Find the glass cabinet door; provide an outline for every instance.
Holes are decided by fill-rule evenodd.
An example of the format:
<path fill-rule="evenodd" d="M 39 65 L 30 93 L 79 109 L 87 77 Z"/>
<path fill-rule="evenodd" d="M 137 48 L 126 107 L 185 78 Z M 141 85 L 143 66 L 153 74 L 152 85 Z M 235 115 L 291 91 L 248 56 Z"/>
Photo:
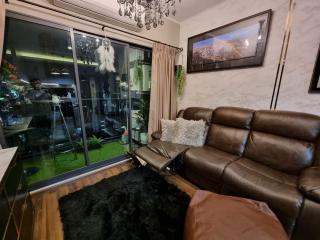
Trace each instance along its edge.
<path fill-rule="evenodd" d="M 6 32 L 0 79 L 0 116 L 2 120 L 5 137 L 10 146 L 18 145 L 27 175 L 29 184 L 45 180 L 81 167 L 85 165 L 82 142 L 79 107 L 75 79 L 74 65 L 70 34 L 68 29 L 48 26 L 33 22 L 12 18 L 6 18 Z"/>
<path fill-rule="evenodd" d="M 128 151 L 129 147 L 128 116 L 128 77 L 127 56 L 128 46 L 111 40 L 77 32 L 74 36 L 78 67 L 80 85 L 84 119 L 86 136 L 87 137 L 88 153 L 90 163 L 94 163 L 115 158 L 124 155 Z"/>

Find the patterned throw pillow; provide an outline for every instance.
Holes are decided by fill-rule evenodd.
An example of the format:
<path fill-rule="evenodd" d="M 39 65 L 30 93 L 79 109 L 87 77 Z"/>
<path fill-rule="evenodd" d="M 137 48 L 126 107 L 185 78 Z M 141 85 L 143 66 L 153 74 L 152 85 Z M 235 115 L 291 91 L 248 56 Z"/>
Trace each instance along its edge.
<path fill-rule="evenodd" d="M 205 142 L 207 133 L 208 131 L 208 126 L 207 126 L 205 121 L 201 120 L 197 121 L 191 120 L 186 120 L 182 118 L 178 118 L 176 122 L 176 132 L 175 136 L 173 140 L 174 143 L 183 144 L 198 147 L 203 146 Z"/>
<path fill-rule="evenodd" d="M 176 121 L 172 120 L 167 120 L 161 119 L 161 124 L 162 132 L 161 139 L 159 140 L 163 141 L 172 142 L 175 136 L 176 130 Z"/>

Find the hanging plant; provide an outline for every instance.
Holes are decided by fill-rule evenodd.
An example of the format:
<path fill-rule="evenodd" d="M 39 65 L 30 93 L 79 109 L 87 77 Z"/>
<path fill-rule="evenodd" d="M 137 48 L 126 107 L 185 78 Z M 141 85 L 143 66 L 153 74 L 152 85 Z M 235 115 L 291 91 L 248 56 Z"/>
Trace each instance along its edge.
<path fill-rule="evenodd" d="M 176 78 L 177 88 L 177 92 L 178 96 L 182 96 L 183 94 L 185 83 L 186 77 L 184 67 L 181 65 L 177 65 L 176 68 L 177 68 L 176 71 Z"/>
<path fill-rule="evenodd" d="M 135 61 L 134 66 L 134 80 L 136 84 L 141 83 L 142 83 L 143 79 L 143 75 L 142 66 L 139 62 L 138 64 L 138 61 Z"/>

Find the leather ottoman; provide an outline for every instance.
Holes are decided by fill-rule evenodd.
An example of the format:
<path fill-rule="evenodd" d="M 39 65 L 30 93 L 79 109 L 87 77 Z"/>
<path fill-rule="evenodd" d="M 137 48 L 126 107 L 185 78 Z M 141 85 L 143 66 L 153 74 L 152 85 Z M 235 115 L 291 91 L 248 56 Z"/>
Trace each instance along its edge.
<path fill-rule="evenodd" d="M 274 214 L 265 203 L 243 198 L 220 195 L 205 191 L 200 190 L 196 192 L 191 201 L 187 212 L 184 233 L 184 240 L 288 240 L 288 237 L 281 224 Z"/>

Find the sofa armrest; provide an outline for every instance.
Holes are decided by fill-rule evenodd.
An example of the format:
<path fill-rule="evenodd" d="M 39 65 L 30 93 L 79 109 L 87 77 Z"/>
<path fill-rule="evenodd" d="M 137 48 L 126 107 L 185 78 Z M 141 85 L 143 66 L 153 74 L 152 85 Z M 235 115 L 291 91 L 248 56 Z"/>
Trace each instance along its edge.
<path fill-rule="evenodd" d="M 302 194 L 309 198 L 314 200 L 318 202 L 320 202 L 320 166 L 314 166 L 304 170 L 301 174 L 299 178 L 298 187 Z"/>
<path fill-rule="evenodd" d="M 160 131 L 156 131 L 151 134 L 152 140 L 160 140 L 162 135 L 162 132 Z"/>

